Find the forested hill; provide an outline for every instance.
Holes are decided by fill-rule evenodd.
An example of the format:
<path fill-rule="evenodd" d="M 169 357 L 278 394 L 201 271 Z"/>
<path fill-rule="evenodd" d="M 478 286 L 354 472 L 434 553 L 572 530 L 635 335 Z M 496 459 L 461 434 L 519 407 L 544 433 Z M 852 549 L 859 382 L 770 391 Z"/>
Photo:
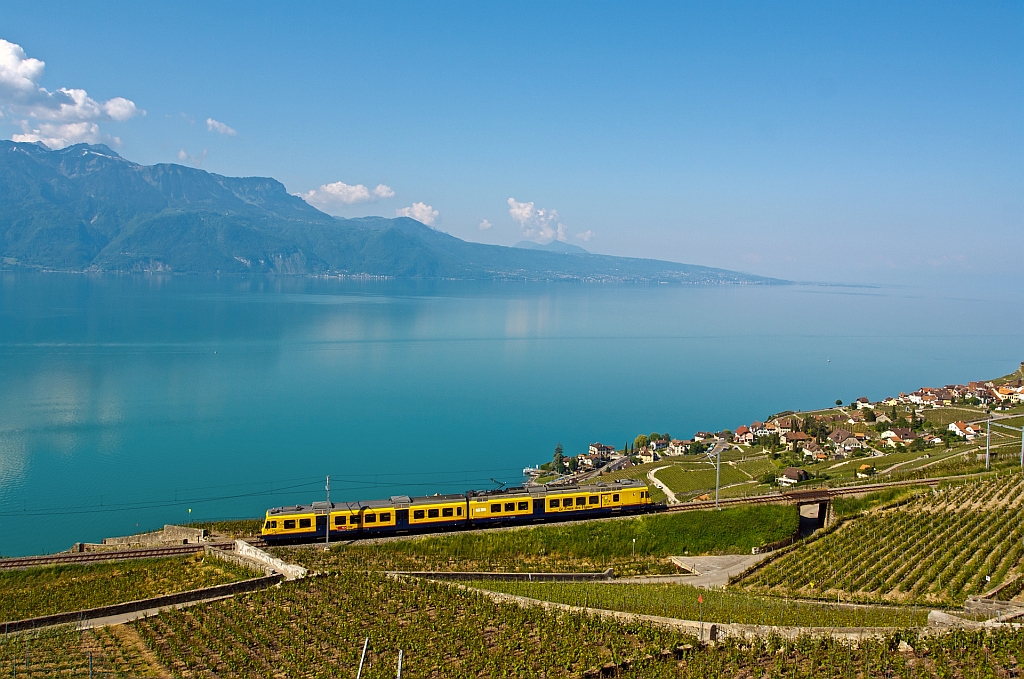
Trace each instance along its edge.
<path fill-rule="evenodd" d="M 141 165 L 126 160 L 104 145 L 79 144 L 53 152 L 40 143 L 0 142 L 0 267 L 67 270 L 314 274 L 325 273 L 403 277 L 677 281 L 695 283 L 775 284 L 785 282 L 721 269 L 653 260 L 495 246 L 466 242 L 407 218 L 340 219 L 320 212 L 270 178 L 230 178 L 175 164 Z"/>

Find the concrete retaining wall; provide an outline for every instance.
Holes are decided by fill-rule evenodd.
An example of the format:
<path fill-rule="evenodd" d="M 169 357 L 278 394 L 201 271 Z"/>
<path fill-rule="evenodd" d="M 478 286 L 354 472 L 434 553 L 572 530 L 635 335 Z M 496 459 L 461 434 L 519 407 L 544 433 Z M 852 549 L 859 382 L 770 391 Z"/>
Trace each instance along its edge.
<path fill-rule="evenodd" d="M 538 607 L 546 609 L 582 613 L 629 623 L 634 622 L 645 622 L 696 636 L 704 642 L 729 637 L 749 638 L 773 635 L 789 639 L 795 639 L 808 636 L 855 640 L 887 636 L 897 632 L 897 628 L 825 628 L 730 624 L 695 621 L 601 609 L 581 607 L 478 589 L 458 584 L 452 585 L 470 591 L 478 592 L 500 603 L 511 603 L 524 607 Z"/>
<path fill-rule="evenodd" d="M 205 554 L 212 557 L 259 572 L 261 572 L 265 575 L 273 575 L 278 572 L 271 566 L 262 562 L 248 558 L 230 551 L 209 546 L 205 547 Z"/>
<path fill-rule="evenodd" d="M 1011 602 L 988 599 L 980 597 L 969 597 L 965 603 L 964 608 L 965 613 L 969 615 L 980 615 L 993 618 L 1016 612 L 1020 612 L 1024 613 L 1024 603 L 1018 602 Z"/>
<path fill-rule="evenodd" d="M 401 575 L 436 580 L 464 581 L 479 580 L 512 581 L 555 582 L 596 581 L 606 581 L 614 579 L 614 569 L 609 569 L 601 573 L 535 573 L 501 572 L 405 572 L 396 571 L 387 573 L 391 575 Z"/>
<path fill-rule="evenodd" d="M 132 613 L 157 608 L 161 608 L 259 590 L 272 586 L 283 578 L 280 574 L 268 576 L 178 593 L 118 604 L 9 622 L 0 623 L 0 633 L 7 634 L 56 625 L 76 623 L 88 620 Z"/>
<path fill-rule="evenodd" d="M 305 577 L 307 573 L 306 569 L 300 566 L 287 563 L 257 548 L 242 540 L 235 540 L 235 550 L 241 556 L 263 564 L 270 567 L 275 571 L 283 575 L 288 580 L 292 580 Z"/>

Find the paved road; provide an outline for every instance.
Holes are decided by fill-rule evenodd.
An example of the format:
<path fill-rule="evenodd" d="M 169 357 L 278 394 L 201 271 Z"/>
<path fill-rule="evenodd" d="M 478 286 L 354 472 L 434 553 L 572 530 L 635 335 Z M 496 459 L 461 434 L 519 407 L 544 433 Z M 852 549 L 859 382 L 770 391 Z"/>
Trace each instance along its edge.
<path fill-rule="evenodd" d="M 673 505 L 680 504 L 680 502 L 676 497 L 672 490 L 671 490 L 655 477 L 655 472 L 656 472 L 669 467 L 667 465 L 650 470 L 647 474 L 648 480 L 665 493 L 667 497 L 668 504 Z"/>
<path fill-rule="evenodd" d="M 695 556 L 675 556 L 670 558 L 675 564 L 692 574 L 673 576 L 644 576 L 619 578 L 611 582 L 626 584 L 632 583 L 637 584 L 679 583 L 707 589 L 724 587 L 731 576 L 740 574 L 748 568 L 766 558 L 768 554 L 753 555 Z"/>

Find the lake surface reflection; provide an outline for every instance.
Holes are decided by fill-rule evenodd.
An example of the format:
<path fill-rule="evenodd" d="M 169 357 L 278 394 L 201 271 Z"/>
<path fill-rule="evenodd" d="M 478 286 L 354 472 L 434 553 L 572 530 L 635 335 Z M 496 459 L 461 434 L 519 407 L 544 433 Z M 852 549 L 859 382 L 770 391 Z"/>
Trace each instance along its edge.
<path fill-rule="evenodd" d="M 573 455 L 595 440 L 619 446 L 641 432 L 664 431 L 687 438 L 698 429 L 731 428 L 785 409 L 818 407 L 864 395 L 877 398 L 922 386 L 1009 373 L 1024 357 L 1024 307 L 1020 294 L 963 295 L 915 289 L 732 286 L 708 287 L 471 282 L 371 282 L 286 278 L 67 275 L 0 273 L 0 554 L 7 556 L 65 549 L 73 543 L 198 519 L 258 516 L 269 506 L 322 498 L 324 475 L 331 474 L 333 499 L 374 498 L 400 493 L 456 492 L 521 480 L 521 468 L 547 460 L 558 441 Z"/>

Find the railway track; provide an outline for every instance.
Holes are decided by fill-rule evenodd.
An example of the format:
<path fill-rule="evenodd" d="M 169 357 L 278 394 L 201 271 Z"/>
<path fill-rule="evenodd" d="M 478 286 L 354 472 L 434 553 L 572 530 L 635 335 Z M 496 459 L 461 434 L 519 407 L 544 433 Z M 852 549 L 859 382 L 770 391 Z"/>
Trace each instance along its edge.
<path fill-rule="evenodd" d="M 754 496 L 720 499 L 717 503 L 719 507 L 724 507 L 757 504 L 808 504 L 827 501 L 837 497 L 875 492 L 895 487 L 927 485 L 932 486 L 961 477 L 940 477 L 935 478 L 897 481 L 893 482 L 831 488 L 819 488 Z M 665 511 L 690 511 L 714 509 L 716 505 L 714 499 L 696 502 L 688 502 L 668 507 Z"/>
<path fill-rule="evenodd" d="M 165 547 L 78 553 L 67 553 L 37 556 L 9 558 L 0 559 L 0 570 L 15 570 L 44 565 L 92 563 L 105 561 L 126 560 L 188 555 L 205 549 L 206 544 L 193 544 L 169 546 Z"/>

